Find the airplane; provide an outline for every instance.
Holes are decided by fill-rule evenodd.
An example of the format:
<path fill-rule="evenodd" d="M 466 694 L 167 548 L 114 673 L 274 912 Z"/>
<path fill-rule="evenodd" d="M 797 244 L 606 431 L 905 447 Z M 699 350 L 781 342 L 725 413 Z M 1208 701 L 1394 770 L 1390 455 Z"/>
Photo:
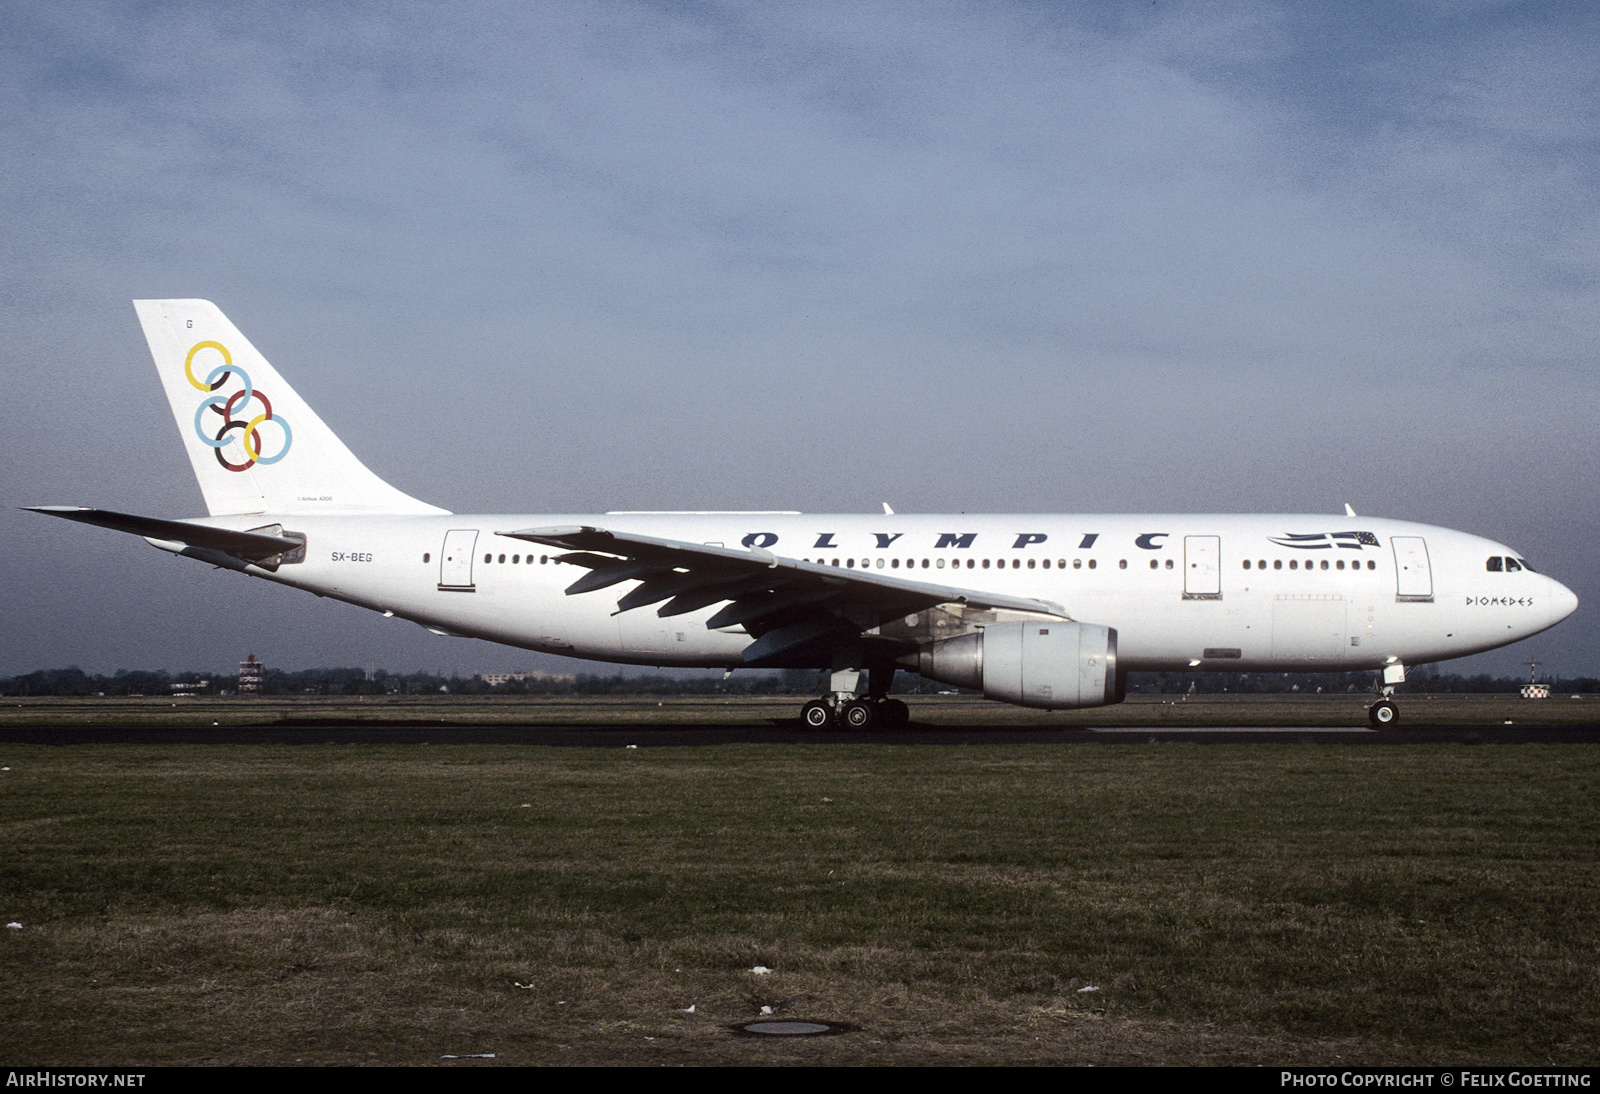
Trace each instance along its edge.
<path fill-rule="evenodd" d="M 162 550 L 418 623 L 437 635 L 474 637 L 515 647 L 615 663 L 708 668 L 808 668 L 828 671 L 828 691 L 800 710 L 806 727 L 897 728 L 910 720 L 907 706 L 889 695 L 892 678 L 901 670 L 1025 707 L 1064 710 L 1120 703 L 1132 671 L 1379 672 L 1368 718 L 1379 729 L 1395 723 L 1405 667 L 1489 651 L 1551 628 L 1577 609 L 1577 597 L 1509 547 L 1474 535 L 1421 524 L 1346 514 L 1180 515 L 901 514 L 816 515 L 785 511 L 610 512 L 600 515 L 455 514 L 396 490 L 363 465 L 212 302 L 179 299 L 133 301 L 203 495 L 209 516 L 175 521 L 70 505 L 27 507 L 37 512 L 138 535 Z"/>

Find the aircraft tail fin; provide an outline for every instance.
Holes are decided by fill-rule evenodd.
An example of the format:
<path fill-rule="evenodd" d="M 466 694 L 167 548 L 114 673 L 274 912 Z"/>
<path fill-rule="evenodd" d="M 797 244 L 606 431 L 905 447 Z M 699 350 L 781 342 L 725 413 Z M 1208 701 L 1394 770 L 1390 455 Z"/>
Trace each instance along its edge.
<path fill-rule="evenodd" d="M 210 515 L 343 513 L 442 514 L 448 512 L 409 496 L 388 484 L 363 465 L 212 302 L 182 299 L 133 301 Z"/>

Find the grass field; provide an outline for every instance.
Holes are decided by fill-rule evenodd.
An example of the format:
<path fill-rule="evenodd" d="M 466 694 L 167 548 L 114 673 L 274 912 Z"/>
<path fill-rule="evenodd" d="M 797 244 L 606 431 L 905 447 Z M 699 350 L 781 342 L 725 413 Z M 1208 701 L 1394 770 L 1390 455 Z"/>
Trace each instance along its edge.
<path fill-rule="evenodd" d="M 0 1040 L 6 1063 L 437 1063 L 445 1053 L 496 1053 L 494 1063 L 1594 1063 L 1600 1030 L 1600 863 L 1596 843 L 1600 746 L 1161 745 L 1117 750 L 1080 744 L 911 748 L 869 743 L 618 749 L 479 746 L 0 745 L 5 851 L 0 868 L 0 941 Z M 849 1023 L 855 1032 L 807 1041 L 743 1038 L 729 1031 L 768 1005 L 780 1016 Z"/>

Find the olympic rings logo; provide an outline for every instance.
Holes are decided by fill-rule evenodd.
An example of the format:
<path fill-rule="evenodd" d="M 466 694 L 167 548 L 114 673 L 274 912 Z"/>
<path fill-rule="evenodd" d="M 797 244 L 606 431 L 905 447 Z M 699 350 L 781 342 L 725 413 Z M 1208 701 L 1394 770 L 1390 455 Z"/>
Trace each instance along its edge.
<path fill-rule="evenodd" d="M 229 394 L 213 395 L 200 403 L 195 412 L 194 427 L 199 439 L 213 450 L 220 465 L 228 471 L 242 472 L 257 464 L 270 465 L 278 462 L 287 454 L 292 442 L 292 430 L 282 416 L 275 416 L 267 396 L 254 388 L 247 373 L 233 364 L 229 350 L 218 341 L 197 342 L 188 352 L 185 364 L 186 378 L 191 385 L 202 392 L 218 392 L 235 375 L 243 387 Z M 210 371 L 203 382 L 196 377 L 193 367 L 195 356 L 207 348 L 221 353 L 222 363 Z M 282 432 L 281 445 L 275 454 L 264 456 L 260 427 L 267 422 L 274 422 Z M 247 459 L 241 463 L 230 463 L 222 451 L 235 440 L 242 444 Z M 217 423 L 205 417 L 208 409 L 223 420 L 214 433 L 208 427 Z M 248 412 L 252 399 L 260 405 L 260 412 L 252 414 Z M 242 434 L 237 439 L 229 435 L 236 429 Z"/>

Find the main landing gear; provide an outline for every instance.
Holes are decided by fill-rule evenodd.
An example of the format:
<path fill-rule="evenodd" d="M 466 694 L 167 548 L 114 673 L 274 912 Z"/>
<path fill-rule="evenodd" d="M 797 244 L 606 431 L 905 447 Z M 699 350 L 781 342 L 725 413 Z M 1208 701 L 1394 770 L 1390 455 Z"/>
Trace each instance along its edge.
<path fill-rule="evenodd" d="M 909 724 L 909 708 L 902 700 L 886 698 L 894 668 L 869 670 L 869 687 L 867 696 L 858 696 L 860 672 L 856 670 L 835 671 L 832 675 L 829 694 L 806 704 L 801 710 L 801 721 L 806 728 L 819 730 L 838 726 L 852 730 L 901 729 Z"/>
<path fill-rule="evenodd" d="M 903 701 L 892 699 L 877 701 L 861 698 L 852 698 L 836 708 L 829 697 L 808 702 L 801 710 L 802 723 L 809 729 L 825 729 L 837 726 L 854 730 L 887 729 L 899 729 L 909 725 L 909 709 Z"/>
<path fill-rule="evenodd" d="M 1392 698 L 1398 684 L 1403 683 L 1405 679 L 1405 670 L 1403 664 L 1396 662 L 1385 667 L 1380 678 L 1374 684 L 1380 698 L 1368 708 L 1368 718 L 1374 728 L 1384 729 L 1393 727 L 1399 720 L 1399 708 Z"/>

